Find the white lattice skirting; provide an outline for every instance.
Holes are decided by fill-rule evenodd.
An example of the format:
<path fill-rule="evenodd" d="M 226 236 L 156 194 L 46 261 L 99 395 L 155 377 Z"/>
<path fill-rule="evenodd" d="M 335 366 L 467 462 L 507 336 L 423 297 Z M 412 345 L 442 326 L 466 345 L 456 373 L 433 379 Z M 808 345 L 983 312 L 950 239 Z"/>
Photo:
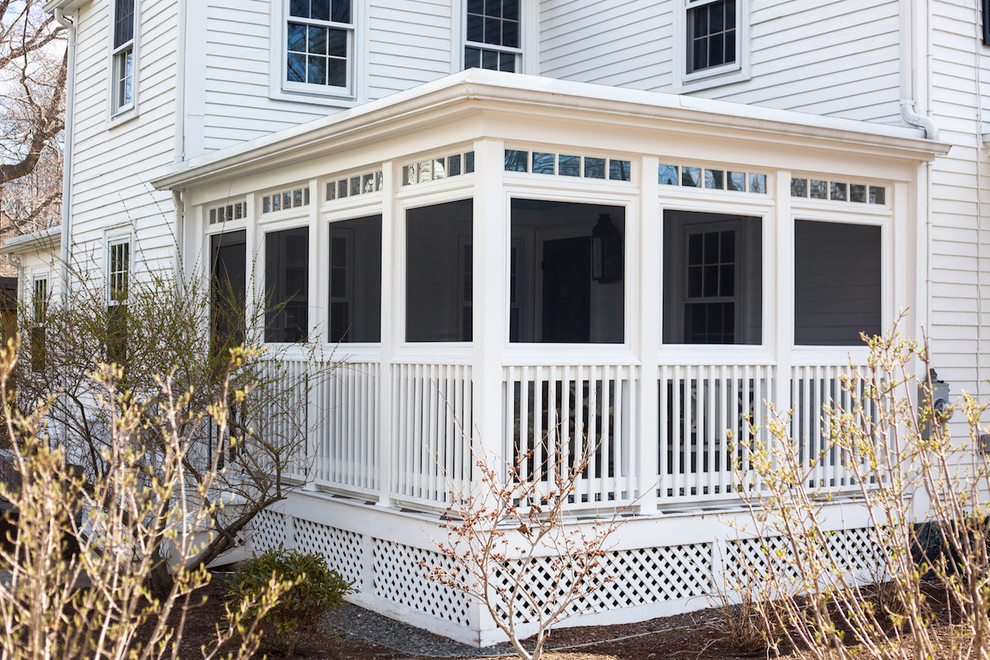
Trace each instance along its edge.
<path fill-rule="evenodd" d="M 355 602 L 388 615 L 468 643 L 489 644 L 500 640 L 491 620 L 461 593 L 427 578 L 430 567 L 453 568 L 453 560 L 435 551 L 282 513 L 266 511 L 256 519 L 251 549 L 259 552 L 280 545 L 323 555 L 330 566 L 359 589 Z M 712 605 L 715 597 L 745 573 L 758 575 L 790 553 L 781 537 L 733 539 L 613 550 L 602 557 L 603 579 L 598 588 L 571 606 L 566 625 L 588 625 L 635 621 L 700 609 Z M 877 546 L 872 529 L 839 529 L 826 534 L 828 550 L 836 557 L 840 568 L 868 577 L 877 575 Z M 539 558 L 527 570 L 527 585 L 537 601 L 552 602 L 558 588 L 549 569 L 550 558 Z M 535 613 L 523 602 L 514 604 L 517 622 L 532 620 Z M 496 574 L 495 585 L 512 579 L 508 574 Z M 680 522 L 691 525 L 691 517 Z"/>

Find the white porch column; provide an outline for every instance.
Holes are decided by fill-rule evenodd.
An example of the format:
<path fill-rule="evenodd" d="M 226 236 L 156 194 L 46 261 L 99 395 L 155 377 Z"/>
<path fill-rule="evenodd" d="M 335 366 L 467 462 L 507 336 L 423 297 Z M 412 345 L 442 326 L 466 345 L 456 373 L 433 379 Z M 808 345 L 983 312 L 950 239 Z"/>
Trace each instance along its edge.
<path fill-rule="evenodd" d="M 770 231 L 764 230 L 764 239 L 770 247 L 766 251 L 764 259 L 766 281 L 772 282 L 770 297 L 763 296 L 769 301 L 763 326 L 770 334 L 768 343 L 777 364 L 773 401 L 778 413 L 784 413 L 791 408 L 790 391 L 791 357 L 794 340 L 794 222 L 791 206 L 790 188 L 791 174 L 790 170 L 777 170 L 774 179 L 774 189 L 775 207 L 769 219 Z M 768 289 L 764 286 L 764 295 Z"/>
<path fill-rule="evenodd" d="M 508 244 L 506 214 L 506 203 L 502 182 L 504 166 L 504 146 L 501 140 L 483 139 L 475 142 L 475 187 L 473 205 L 473 324 L 472 375 L 474 396 L 472 404 L 474 428 L 472 434 L 475 441 L 496 459 L 503 457 L 502 401 L 502 352 L 506 342 L 507 314 L 507 258 Z"/>
<path fill-rule="evenodd" d="M 380 355 L 379 371 L 377 388 L 378 400 L 378 434 L 375 452 L 378 474 L 378 506 L 391 506 L 390 492 L 392 487 L 393 451 L 395 442 L 393 421 L 392 362 L 402 336 L 403 329 L 395 325 L 400 317 L 396 278 L 403 275 L 402 271 L 394 268 L 394 263 L 404 263 L 397 254 L 395 237 L 399 220 L 395 195 L 398 190 L 395 164 L 391 161 L 382 163 L 383 177 L 382 232 Z"/>
<path fill-rule="evenodd" d="M 328 289 L 329 255 L 325 225 L 320 219 L 320 197 L 317 179 L 310 179 L 307 184 L 310 196 L 308 219 L 309 240 L 308 249 L 308 262 L 310 266 L 308 274 L 308 334 L 310 342 L 324 343 L 328 317 L 326 302 L 328 298 Z M 305 490 L 317 491 L 315 474 L 319 471 L 319 449 L 314 444 L 320 436 L 313 424 L 314 420 L 321 424 L 328 423 L 319 406 L 320 389 L 312 386 L 313 381 L 319 382 L 321 376 L 313 373 L 315 367 L 312 363 L 307 366 L 307 406 L 306 427 L 307 437 L 305 445 L 307 472 Z"/>
<path fill-rule="evenodd" d="M 640 367 L 638 433 L 635 434 L 639 505 L 640 513 L 656 512 L 658 479 L 663 477 L 659 473 L 659 395 L 658 377 L 659 347 L 661 335 L 661 317 L 660 313 L 662 258 L 661 230 L 662 222 L 659 200 L 658 172 L 659 158 L 647 155 L 642 160 L 639 186 L 641 192 L 639 226 L 639 283 L 638 323 Z"/>
<path fill-rule="evenodd" d="M 508 228 L 506 220 L 507 210 L 502 180 L 504 168 L 504 143 L 500 140 L 482 139 L 475 142 L 475 185 L 473 205 L 473 281 L 472 296 L 473 318 L 472 379 L 473 395 L 472 406 L 474 427 L 470 432 L 475 446 L 483 450 L 491 465 L 497 469 L 506 456 L 502 422 L 502 352 L 507 340 L 507 312 L 508 304 L 507 279 Z M 470 627 L 478 632 L 494 630 L 495 624 L 482 604 L 472 602 L 469 607 Z M 474 471 L 474 481 L 478 484 L 478 473 Z"/>

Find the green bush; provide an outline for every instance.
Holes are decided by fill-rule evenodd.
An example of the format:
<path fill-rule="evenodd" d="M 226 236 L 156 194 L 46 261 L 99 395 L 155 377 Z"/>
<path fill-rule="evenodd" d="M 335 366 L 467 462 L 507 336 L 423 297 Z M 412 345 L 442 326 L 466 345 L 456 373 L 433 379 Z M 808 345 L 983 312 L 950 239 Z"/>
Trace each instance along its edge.
<path fill-rule="evenodd" d="M 302 632 L 318 625 L 329 611 L 341 604 L 345 595 L 353 591 L 352 584 L 343 579 L 337 572 L 328 568 L 325 559 L 319 555 L 301 553 L 279 547 L 251 557 L 234 575 L 230 593 L 235 608 L 246 599 L 255 599 L 267 589 L 273 574 L 277 580 L 294 584 L 278 601 L 265 617 L 263 628 L 267 634 L 274 634 L 287 656 L 292 654 Z"/>

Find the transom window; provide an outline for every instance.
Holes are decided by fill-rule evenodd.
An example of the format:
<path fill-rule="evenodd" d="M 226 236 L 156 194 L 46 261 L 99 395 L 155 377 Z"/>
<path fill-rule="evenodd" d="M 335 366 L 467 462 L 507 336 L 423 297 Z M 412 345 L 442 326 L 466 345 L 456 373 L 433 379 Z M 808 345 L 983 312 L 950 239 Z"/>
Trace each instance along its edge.
<path fill-rule="evenodd" d="M 520 0 L 466 0 L 466 35 L 464 61 L 464 68 L 474 67 L 500 71 L 519 72 L 521 55 L 520 42 Z"/>
<path fill-rule="evenodd" d="M 686 0 L 686 73 L 692 73 L 737 63 L 737 2 L 742 0 Z"/>
<path fill-rule="evenodd" d="M 350 0 L 289 0 L 286 40 L 286 84 L 288 88 L 311 89 L 315 86 L 347 92 L 351 87 L 354 33 L 352 9 Z"/>
<path fill-rule="evenodd" d="M 134 104 L 134 84 L 135 68 L 134 45 L 135 21 L 135 0 L 115 0 L 113 26 L 112 79 L 111 99 L 112 113 L 117 114 L 133 108 Z"/>

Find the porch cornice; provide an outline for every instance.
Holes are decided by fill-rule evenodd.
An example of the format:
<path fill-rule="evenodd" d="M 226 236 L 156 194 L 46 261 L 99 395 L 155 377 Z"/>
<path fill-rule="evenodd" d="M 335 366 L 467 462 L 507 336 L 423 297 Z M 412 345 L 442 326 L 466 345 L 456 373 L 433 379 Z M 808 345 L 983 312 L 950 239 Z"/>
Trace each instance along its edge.
<path fill-rule="evenodd" d="M 390 137 L 441 124 L 448 118 L 468 110 L 547 116 L 549 110 L 557 117 L 641 127 L 646 130 L 714 136 L 765 143 L 790 144 L 923 162 L 948 152 L 950 144 L 924 139 L 920 129 L 815 115 L 688 96 L 625 89 L 532 76 L 471 69 L 354 108 L 179 163 L 151 182 L 157 190 L 173 190 L 205 181 L 239 176 L 296 161 L 334 154 L 361 143 L 385 141 Z"/>

